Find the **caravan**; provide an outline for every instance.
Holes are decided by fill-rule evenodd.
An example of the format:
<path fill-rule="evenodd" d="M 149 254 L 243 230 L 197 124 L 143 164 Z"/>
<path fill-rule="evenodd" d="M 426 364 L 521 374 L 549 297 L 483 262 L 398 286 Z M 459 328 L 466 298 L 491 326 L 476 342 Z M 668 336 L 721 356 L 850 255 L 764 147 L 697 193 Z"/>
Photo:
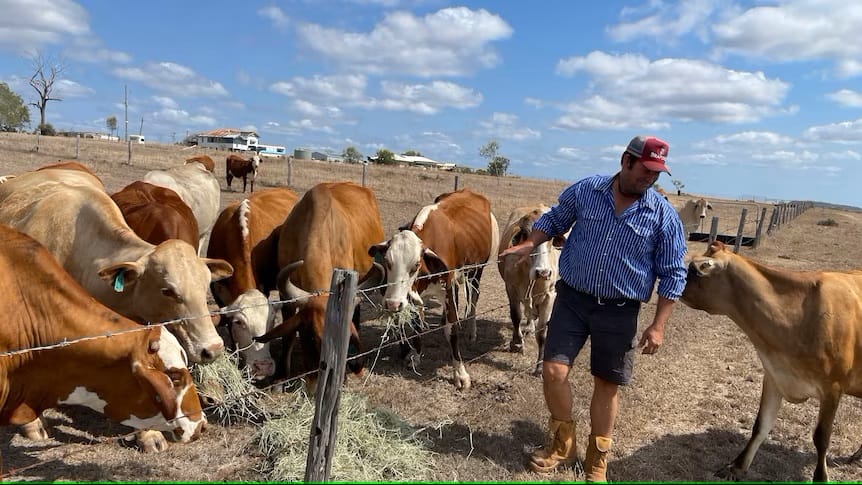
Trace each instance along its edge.
<path fill-rule="evenodd" d="M 145 137 L 142 135 L 129 135 L 129 141 L 132 143 L 144 144 L 145 142 Z"/>

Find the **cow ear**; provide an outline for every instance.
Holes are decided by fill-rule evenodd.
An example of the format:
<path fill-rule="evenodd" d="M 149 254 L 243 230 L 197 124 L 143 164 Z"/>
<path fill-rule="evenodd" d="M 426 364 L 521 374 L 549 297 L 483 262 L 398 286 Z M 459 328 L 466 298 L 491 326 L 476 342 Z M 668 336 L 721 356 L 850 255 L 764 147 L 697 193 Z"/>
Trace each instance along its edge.
<path fill-rule="evenodd" d="M 708 208 L 706 209 L 712 210 L 713 208 L 711 204 L 712 203 L 707 203 L 706 207 Z"/>
<path fill-rule="evenodd" d="M 445 262 L 435 253 L 430 249 L 426 248 L 423 252 L 423 260 L 430 274 L 434 274 L 447 272 L 449 269 Z"/>
<path fill-rule="evenodd" d="M 528 232 L 521 228 L 511 239 L 510 244 L 511 246 L 515 246 L 521 243 L 526 240 L 529 236 Z"/>
<path fill-rule="evenodd" d="M 132 365 L 132 371 L 139 384 L 145 389 L 148 395 L 153 396 L 157 407 L 160 411 L 165 419 L 168 420 L 175 418 L 177 414 L 177 394 L 174 388 L 175 378 L 151 367 L 143 365 L 141 362 L 135 361 Z"/>
<path fill-rule="evenodd" d="M 561 249 L 564 245 L 567 239 L 565 235 L 557 235 L 552 237 L 552 246 L 558 249 Z"/>
<path fill-rule="evenodd" d="M 368 251 L 368 255 L 374 258 L 375 262 L 381 263 L 384 255 L 387 251 L 389 247 L 389 241 L 385 241 L 373 245 L 369 247 Z"/>
<path fill-rule="evenodd" d="M 233 273 L 234 269 L 228 262 L 222 259 L 200 258 L 209 268 L 211 273 L 211 281 L 218 281 L 230 277 Z"/>
<path fill-rule="evenodd" d="M 104 268 L 98 272 L 98 276 L 113 287 L 114 291 L 119 292 L 123 292 L 126 287 L 133 286 L 143 273 L 145 268 L 142 264 L 135 262 L 127 262 L 117 264 Z"/>

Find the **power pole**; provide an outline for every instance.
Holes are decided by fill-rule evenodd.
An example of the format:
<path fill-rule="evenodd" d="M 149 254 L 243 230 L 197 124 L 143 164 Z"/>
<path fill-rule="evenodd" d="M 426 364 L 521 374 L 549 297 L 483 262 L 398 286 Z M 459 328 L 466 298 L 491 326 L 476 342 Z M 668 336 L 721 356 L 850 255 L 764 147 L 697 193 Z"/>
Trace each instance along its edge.
<path fill-rule="evenodd" d="M 131 145 L 130 140 L 128 134 L 128 106 L 127 85 L 124 85 L 124 96 L 125 118 L 125 138 L 127 145 L 127 164 L 131 164 Z"/>

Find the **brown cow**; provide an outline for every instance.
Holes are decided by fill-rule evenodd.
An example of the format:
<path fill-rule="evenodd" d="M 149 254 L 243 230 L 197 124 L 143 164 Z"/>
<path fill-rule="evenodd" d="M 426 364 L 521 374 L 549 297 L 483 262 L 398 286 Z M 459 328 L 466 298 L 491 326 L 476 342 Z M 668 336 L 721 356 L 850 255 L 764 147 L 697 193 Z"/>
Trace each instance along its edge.
<path fill-rule="evenodd" d="M 43 410 L 61 405 L 82 405 L 104 414 L 108 418 L 138 429 L 170 431 L 183 443 L 196 439 L 206 423 L 186 362 L 185 353 L 175 338 L 164 328 L 157 326 L 145 328 L 98 303 L 62 268 L 52 254 L 35 240 L 5 225 L 0 225 L 0 291 L 4 296 L 0 301 L 4 322 L 0 329 L 0 424 L 27 424 L 23 431 L 30 439 L 48 439 L 39 417 Z M 38 351 L 29 351 L 25 349 L 53 346 L 66 341 L 115 333 L 109 338 L 97 338 Z M 143 451 L 158 451 L 158 446 L 149 441 L 146 431 L 138 434 Z"/>
<path fill-rule="evenodd" d="M 466 315 L 470 333 L 468 339 L 473 342 L 476 338 L 475 313 L 484 265 L 496 259 L 499 240 L 499 229 L 487 198 L 468 189 L 438 195 L 435 204 L 423 207 L 410 224 L 387 241 L 369 247 L 368 254 L 383 258 L 388 283 L 384 297 L 385 309 L 396 313 L 409 304 L 423 305 L 421 295 L 432 283 L 442 283 L 445 290 L 443 314 L 444 333 L 450 344 L 454 381 L 457 389 L 469 389 L 471 381 L 460 354 L 457 331 L 452 332 L 452 325 L 459 320 L 457 301 L 458 288 L 464 285 L 468 298 Z M 418 362 L 421 350 L 419 337 L 412 337 L 409 347 L 401 345 L 409 364 Z"/>
<path fill-rule="evenodd" d="M 687 283 L 681 301 L 692 308 L 730 317 L 754 344 L 764 368 L 764 373 L 760 405 L 750 440 L 735 460 L 718 473 L 727 478 L 740 478 L 746 473 L 759 447 L 772 429 L 783 399 L 797 404 L 813 397 L 820 401 L 819 417 L 813 438 L 818 460 L 812 477 L 815 482 L 827 481 L 826 453 L 829 445 L 836 411 L 843 393 L 862 398 L 862 285 L 862 271 L 794 271 L 772 268 L 733 253 L 720 242 L 713 242 L 703 256 L 695 256 L 690 263 Z"/>
<path fill-rule="evenodd" d="M 254 183 L 261 160 L 259 154 L 254 154 L 251 158 L 247 159 L 235 154 L 230 154 L 226 159 L 226 182 L 229 189 L 234 177 L 242 178 L 243 182 L 243 194 L 246 190 L 247 180 L 251 180 L 250 189 L 252 193 L 254 189 Z"/>
<path fill-rule="evenodd" d="M 377 202 L 371 190 L 351 182 L 330 182 L 316 185 L 306 192 L 294 207 L 281 228 L 278 241 L 278 265 L 282 269 L 278 276 L 278 288 L 282 299 L 294 302 L 283 306 L 283 323 L 256 340 L 263 342 L 282 336 L 292 337 L 298 330 L 307 369 L 313 369 L 318 366 L 328 294 L 315 295 L 309 292 L 330 289 L 332 273 L 335 268 L 354 270 L 363 276 L 377 271 L 370 271 L 373 261 L 366 249 L 384 235 Z M 359 321 L 359 305 L 355 309 L 351 326 L 351 355 L 361 350 L 357 328 Z M 362 374 L 365 365 L 361 359 L 350 359 L 347 366 L 356 374 Z M 314 389 L 315 376 L 309 380 L 309 388 Z"/>
<path fill-rule="evenodd" d="M 197 222 L 191 209 L 173 190 L 140 181 L 135 181 L 110 196 L 120 209 L 128 225 L 143 239 L 152 244 L 157 245 L 169 239 L 179 239 L 187 242 L 197 249 L 199 242 L 199 235 Z"/>
<path fill-rule="evenodd" d="M 210 239 L 207 255 L 211 258 L 223 259 L 234 267 L 233 276 L 211 283 L 212 294 L 225 313 L 222 322 L 227 324 L 234 342 L 238 348 L 245 364 L 249 366 L 258 380 L 272 375 L 276 368 L 270 353 L 269 344 L 254 342 L 252 338 L 261 336 L 270 330 L 273 320 L 268 303 L 268 295 L 276 286 L 278 251 L 278 236 L 281 226 L 298 199 L 297 194 L 286 188 L 274 188 L 251 194 L 248 198 L 231 204 L 222 211 L 215 223 Z"/>
<path fill-rule="evenodd" d="M 214 173 L 215 168 L 215 164 L 213 160 L 210 156 L 202 154 L 203 155 L 197 155 L 186 159 L 184 164 L 197 163 L 201 163 L 208 172 Z"/>

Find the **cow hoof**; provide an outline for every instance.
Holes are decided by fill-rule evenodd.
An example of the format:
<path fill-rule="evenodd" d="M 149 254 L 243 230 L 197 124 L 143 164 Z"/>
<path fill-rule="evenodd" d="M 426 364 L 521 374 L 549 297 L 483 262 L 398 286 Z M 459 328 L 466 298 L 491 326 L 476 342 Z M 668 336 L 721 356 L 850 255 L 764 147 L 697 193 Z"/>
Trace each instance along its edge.
<path fill-rule="evenodd" d="M 421 361 L 421 357 L 418 353 L 413 350 L 412 349 L 404 359 L 404 366 L 415 371 L 418 366 L 419 366 Z"/>
<path fill-rule="evenodd" d="M 737 469 L 732 463 L 720 469 L 715 472 L 714 475 L 719 478 L 726 480 L 733 481 L 740 481 L 743 477 L 745 473 Z"/>
<path fill-rule="evenodd" d="M 168 448 L 168 444 L 164 436 L 160 431 L 150 430 L 137 431 L 136 444 L 140 450 L 145 453 L 155 453 L 163 451 Z"/>
<path fill-rule="evenodd" d="M 524 353 L 524 348 L 523 343 L 516 343 L 513 341 L 514 342 L 510 342 L 509 351 L 513 353 Z"/>
<path fill-rule="evenodd" d="M 541 361 L 537 362 L 535 367 L 533 371 L 533 376 L 540 377 L 542 376 L 543 370 L 543 363 L 544 362 Z"/>
<path fill-rule="evenodd" d="M 32 441 L 43 441 L 49 439 L 49 437 L 40 418 L 34 420 L 21 426 L 22 434 L 28 439 Z"/>

